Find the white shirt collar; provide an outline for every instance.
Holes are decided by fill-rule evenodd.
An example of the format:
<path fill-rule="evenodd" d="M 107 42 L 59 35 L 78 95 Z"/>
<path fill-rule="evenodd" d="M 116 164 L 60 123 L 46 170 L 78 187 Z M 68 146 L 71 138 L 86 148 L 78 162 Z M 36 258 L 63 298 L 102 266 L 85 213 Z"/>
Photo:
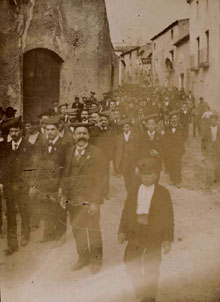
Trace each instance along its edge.
<path fill-rule="evenodd" d="M 128 141 L 130 137 L 131 131 L 130 131 L 127 133 L 124 132 L 124 136 L 126 143 Z"/>
<path fill-rule="evenodd" d="M 142 184 L 139 188 L 138 194 L 137 207 L 136 214 L 139 215 L 148 214 L 149 212 L 150 207 L 151 203 L 155 188 L 155 184 L 153 184 L 150 186 L 146 186 Z"/>
<path fill-rule="evenodd" d="M 88 143 L 82 147 L 76 146 L 75 152 L 75 156 L 77 156 L 79 154 L 84 155 L 87 147 L 88 147 Z"/>
<path fill-rule="evenodd" d="M 51 141 L 50 139 L 49 142 L 49 143 L 53 144 L 54 146 L 60 137 L 59 135 L 55 138 L 53 138 L 55 139 Z"/>
<path fill-rule="evenodd" d="M 155 134 L 156 131 L 155 130 L 152 132 L 151 132 L 148 130 L 147 132 L 149 136 L 153 138 Z"/>
<path fill-rule="evenodd" d="M 32 144 L 36 144 L 35 143 L 37 139 L 40 134 L 41 133 L 37 132 L 36 133 L 29 135 L 28 142 Z"/>

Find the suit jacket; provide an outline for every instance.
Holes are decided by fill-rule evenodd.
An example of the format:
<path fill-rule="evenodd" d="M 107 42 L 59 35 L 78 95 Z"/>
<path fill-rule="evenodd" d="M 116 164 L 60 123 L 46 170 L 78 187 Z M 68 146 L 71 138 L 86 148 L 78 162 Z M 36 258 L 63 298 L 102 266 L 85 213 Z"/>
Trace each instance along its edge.
<path fill-rule="evenodd" d="M 141 184 L 138 178 L 128 193 L 127 199 L 126 199 L 120 222 L 118 233 L 124 233 L 126 237 L 126 240 L 138 238 L 147 245 L 160 246 L 164 241 L 168 241 L 172 242 L 174 238 L 174 218 L 172 201 L 170 195 L 169 191 L 164 187 L 158 184 L 155 185 L 155 190 L 152 198 L 150 207 L 148 215 L 148 226 L 140 226 L 137 222 L 137 217 L 136 213 L 137 207 L 137 201 L 138 191 Z"/>
<path fill-rule="evenodd" d="M 181 111 L 180 114 L 180 123 L 181 123 L 183 127 L 186 127 L 190 122 L 191 124 L 191 113 L 192 112 L 188 111 L 187 112 L 185 115 L 183 111 Z"/>
<path fill-rule="evenodd" d="M 123 133 L 118 136 L 117 138 L 116 145 L 115 162 L 117 167 L 122 168 L 123 165 L 127 165 L 130 166 L 134 165 L 135 161 L 137 148 L 137 144 L 138 140 L 136 135 L 135 134 L 131 132 L 128 142 L 125 141 L 124 135 Z"/>
<path fill-rule="evenodd" d="M 4 184 L 6 188 L 10 188 L 12 183 L 20 184 L 19 185 L 20 188 L 28 187 L 27 183 L 26 182 L 30 175 L 31 168 L 33 167 L 32 158 L 33 146 L 23 138 L 22 137 L 22 142 L 20 143 L 19 148 L 15 151 L 12 150 L 12 142 L 6 143 L 5 148 L 5 154 L 3 166 L 3 178 Z"/>
<path fill-rule="evenodd" d="M 203 130 L 201 145 L 201 150 L 204 156 L 216 158 L 216 157 L 220 159 L 220 126 L 218 125 L 216 141 L 213 142 L 212 139 L 211 126 L 207 125 Z"/>
<path fill-rule="evenodd" d="M 144 134 L 139 137 L 139 140 L 137 154 L 137 158 L 138 160 L 142 159 L 146 157 L 150 157 L 151 155 L 151 150 L 153 150 L 153 149 L 160 153 L 161 153 L 161 135 L 157 132 L 155 132 L 153 140 L 151 140 L 147 132 L 144 133 Z"/>
<path fill-rule="evenodd" d="M 179 125 L 178 125 L 174 134 L 172 131 L 172 127 L 170 126 L 169 128 L 165 129 L 165 134 L 163 135 L 162 142 L 163 153 L 168 154 L 171 156 L 182 156 L 185 152 L 185 145 L 184 147 L 185 141 L 185 136 L 183 128 Z"/>
<path fill-rule="evenodd" d="M 49 193 L 48 192 L 57 194 L 60 184 L 65 162 L 65 155 L 67 151 L 68 145 L 69 144 L 65 144 L 63 140 L 59 138 L 54 145 L 50 154 L 48 151 L 48 140 L 45 144 L 41 145 L 41 148 L 35 150 L 33 158 L 34 167 L 35 171 L 32 176 L 32 182 L 31 184 L 36 186 L 37 188 L 45 193 Z"/>
<path fill-rule="evenodd" d="M 103 150 L 105 156 L 108 161 L 112 160 L 114 158 L 115 146 L 115 136 L 112 130 L 109 127 L 107 130 L 103 130 L 98 127 L 94 127 L 94 129 L 96 129 L 93 134 L 92 140 L 92 144 L 101 149 L 102 150 Z"/>
<path fill-rule="evenodd" d="M 61 183 L 61 187 L 64 195 L 70 201 L 76 203 L 87 201 L 87 202 L 100 204 L 103 202 L 103 198 L 102 194 L 103 190 L 103 182 L 104 168 L 105 158 L 103 152 L 98 148 L 90 144 L 86 149 L 85 153 L 81 158 L 79 162 L 76 159 L 75 154 L 76 146 L 69 148 L 66 154 L 65 159 L 65 164 L 64 171 Z"/>

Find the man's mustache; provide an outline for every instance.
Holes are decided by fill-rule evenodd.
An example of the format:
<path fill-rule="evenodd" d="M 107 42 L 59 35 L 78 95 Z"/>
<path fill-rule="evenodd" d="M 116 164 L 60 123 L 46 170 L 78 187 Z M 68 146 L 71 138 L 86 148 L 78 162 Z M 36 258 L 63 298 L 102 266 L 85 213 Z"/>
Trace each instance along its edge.
<path fill-rule="evenodd" d="M 85 138 L 79 138 L 78 137 L 77 142 L 81 142 L 81 141 L 85 142 L 89 141 Z"/>

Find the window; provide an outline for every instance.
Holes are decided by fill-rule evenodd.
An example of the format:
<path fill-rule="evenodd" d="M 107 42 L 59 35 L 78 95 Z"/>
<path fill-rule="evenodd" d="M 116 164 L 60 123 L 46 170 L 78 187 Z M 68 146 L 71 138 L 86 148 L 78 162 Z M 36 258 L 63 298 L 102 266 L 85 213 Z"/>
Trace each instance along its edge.
<path fill-rule="evenodd" d="M 156 50 L 156 43 L 154 43 L 154 50 Z"/>
<path fill-rule="evenodd" d="M 209 62 L 209 30 L 207 30 L 205 34 L 206 34 L 206 61 Z"/>
<path fill-rule="evenodd" d="M 172 28 L 171 30 L 171 40 L 173 40 L 174 34 L 174 30 Z"/>
<path fill-rule="evenodd" d="M 199 66 L 200 62 L 200 38 L 199 37 L 195 40 L 197 40 L 197 55 L 198 61 L 197 61 Z"/>
<path fill-rule="evenodd" d="M 209 6 L 209 0 L 206 0 L 206 10 L 208 10 Z"/>

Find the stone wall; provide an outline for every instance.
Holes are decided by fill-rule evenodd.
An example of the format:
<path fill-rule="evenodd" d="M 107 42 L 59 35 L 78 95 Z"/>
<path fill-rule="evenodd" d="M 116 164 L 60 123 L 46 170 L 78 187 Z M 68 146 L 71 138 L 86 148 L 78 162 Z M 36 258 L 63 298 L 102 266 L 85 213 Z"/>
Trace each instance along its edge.
<path fill-rule="evenodd" d="M 30 50 L 38 48 L 45 48 L 54 52 L 62 59 L 60 79 L 60 103 L 68 102 L 72 103 L 75 95 L 88 95 L 91 90 L 96 92 L 98 96 L 112 88 L 111 86 L 118 82 L 112 78 L 113 69 L 117 70 L 117 64 L 111 42 L 108 22 L 104 0 L 25 0 L 23 4 L 13 5 L 13 0 L 1 0 L 0 5 L 1 16 L 0 21 L 0 66 L 1 70 L 0 81 L 0 104 L 4 106 L 12 105 L 22 113 L 22 106 L 23 95 L 22 85 L 23 73 L 23 54 Z"/>

